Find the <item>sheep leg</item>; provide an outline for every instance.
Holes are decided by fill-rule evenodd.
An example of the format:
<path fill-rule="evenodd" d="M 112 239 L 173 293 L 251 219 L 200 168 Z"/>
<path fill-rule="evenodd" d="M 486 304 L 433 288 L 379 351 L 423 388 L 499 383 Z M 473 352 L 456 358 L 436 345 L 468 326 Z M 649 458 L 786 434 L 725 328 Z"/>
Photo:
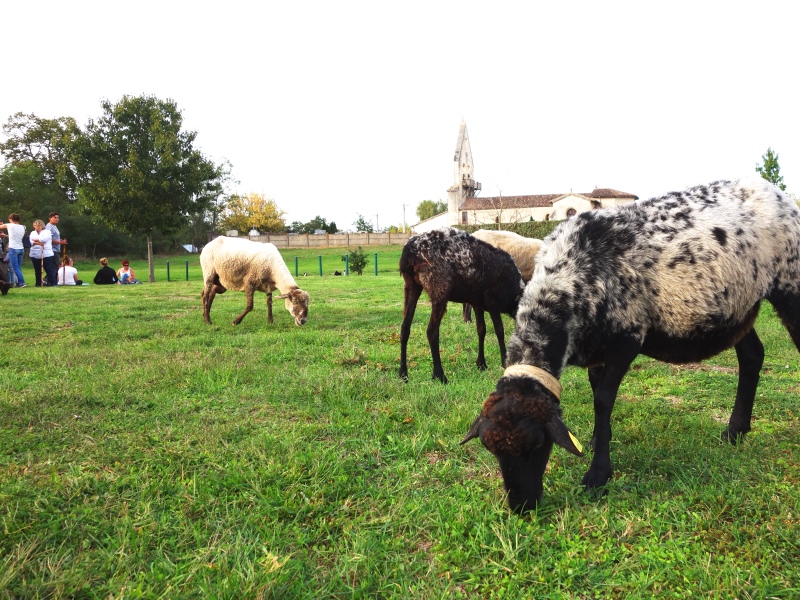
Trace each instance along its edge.
<path fill-rule="evenodd" d="M 506 366 L 506 349 L 504 333 L 504 328 L 501 312 L 489 312 L 495 331 L 500 349 L 501 357 L 501 363 L 504 369 Z"/>
<path fill-rule="evenodd" d="M 464 322 L 472 322 L 471 305 L 465 302 L 462 306 L 462 317 Z"/>
<path fill-rule="evenodd" d="M 411 326 L 418 301 L 423 289 L 422 287 L 407 281 L 404 287 L 404 300 L 403 319 L 401 327 L 400 339 L 401 343 L 401 350 L 399 374 L 400 378 L 406 381 L 408 380 L 407 367 L 407 345 L 410 334 Z"/>
<path fill-rule="evenodd" d="M 244 311 L 238 316 L 233 320 L 232 324 L 237 325 L 241 322 L 246 315 L 253 310 L 254 300 L 254 289 L 245 289 L 246 297 L 246 306 Z"/>
<path fill-rule="evenodd" d="M 727 427 L 722 434 L 722 440 L 735 444 L 751 429 L 751 419 L 756 390 L 764 360 L 764 348 L 755 330 L 751 329 L 735 346 L 739 369 L 739 376 L 735 401 L 732 413 Z"/>
<path fill-rule="evenodd" d="M 266 296 L 267 296 L 268 323 L 272 324 L 274 322 L 273 317 L 273 313 L 272 309 L 273 305 L 273 301 L 272 292 L 267 292 Z"/>
<path fill-rule="evenodd" d="M 201 295 L 203 307 L 203 316 L 204 320 L 208 325 L 212 324 L 210 317 L 210 312 L 213 301 L 216 294 L 216 287 L 212 279 L 206 283 L 206 284 Z"/>
<path fill-rule="evenodd" d="M 588 377 L 592 392 L 593 397 L 599 380 L 602 373 L 602 367 L 597 366 L 593 366 L 588 368 Z M 594 431 L 592 437 L 589 443 L 589 447 L 594 450 L 596 443 L 596 435 Z"/>
<path fill-rule="evenodd" d="M 620 384 L 630 365 L 639 352 L 640 345 L 633 340 L 623 340 L 618 344 L 608 344 L 617 349 L 615 355 L 606 357 L 605 366 L 597 368 L 596 377 L 596 385 L 594 391 L 594 410 L 595 414 L 594 433 L 595 444 L 593 460 L 589 469 L 582 479 L 582 485 L 591 490 L 605 486 L 613 474 L 613 468 L 610 457 L 610 444 L 612 436 L 610 419 Z"/>
<path fill-rule="evenodd" d="M 800 295 L 794 295 L 790 293 L 774 292 L 768 299 L 772 304 L 790 335 L 798 351 L 800 351 Z"/>
<path fill-rule="evenodd" d="M 481 370 L 486 370 L 487 368 L 484 351 L 485 336 L 486 332 L 485 316 L 483 310 L 475 308 L 475 318 L 478 337 L 478 353 L 476 363 L 477 367 Z"/>
<path fill-rule="evenodd" d="M 427 336 L 432 356 L 433 364 L 433 379 L 437 379 L 443 383 L 449 383 L 443 371 L 440 354 L 439 341 L 440 323 L 446 311 L 446 301 L 432 302 L 431 317 L 427 329 Z"/>

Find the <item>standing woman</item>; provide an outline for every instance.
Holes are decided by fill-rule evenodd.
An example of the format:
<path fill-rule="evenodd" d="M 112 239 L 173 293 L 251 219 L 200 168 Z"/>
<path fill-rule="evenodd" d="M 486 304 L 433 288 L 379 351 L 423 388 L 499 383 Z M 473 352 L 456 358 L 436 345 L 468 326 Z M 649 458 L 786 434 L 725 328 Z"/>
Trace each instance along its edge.
<path fill-rule="evenodd" d="M 4 224 L 0 224 L 0 229 L 5 229 L 8 231 L 9 243 L 9 249 L 8 254 L 10 263 L 17 280 L 17 287 L 26 287 L 25 281 L 21 270 L 22 260 L 24 253 L 23 239 L 25 234 L 25 227 L 19 223 L 21 217 L 16 213 L 12 213 L 9 217 L 10 223 Z"/>
<path fill-rule="evenodd" d="M 30 235 L 31 248 L 29 254 L 32 262 L 36 277 L 36 287 L 42 287 L 42 270 L 44 270 L 47 276 L 49 285 L 57 285 L 57 266 L 53 265 L 53 254 L 51 242 L 52 238 L 50 231 L 46 229 L 43 220 L 36 220 L 33 224 L 34 230 Z"/>

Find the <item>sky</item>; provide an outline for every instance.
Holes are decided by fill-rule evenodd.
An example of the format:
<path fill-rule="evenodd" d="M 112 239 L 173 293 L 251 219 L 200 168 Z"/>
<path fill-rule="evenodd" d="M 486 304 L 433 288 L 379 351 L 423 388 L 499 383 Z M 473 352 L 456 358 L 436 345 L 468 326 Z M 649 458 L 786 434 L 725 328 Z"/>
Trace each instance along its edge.
<path fill-rule="evenodd" d="M 306 222 L 318 215 L 348 231 L 360 215 L 378 228 L 417 222 L 416 206 L 423 200 L 447 200 L 447 188 L 454 183 L 453 160 L 461 119 L 466 121 L 474 162 L 474 176 L 482 185 L 482 196 L 587 192 L 602 186 L 647 197 L 719 179 L 753 175 L 769 146 L 776 152 L 788 192 L 800 195 L 800 102 L 798 98 L 798 9 L 784 0 L 647 2 L 410 0 L 400 3 L 308 0 L 304 2 L 232 0 L 224 2 L 42 0 L 38 2 L 3 2 L 0 6 L 0 34 L 5 51 L 0 72 L 0 123 L 18 111 L 44 118 L 74 117 L 81 126 L 102 114 L 101 101 L 145 94 L 176 101 L 187 130 L 197 131 L 196 147 L 215 162 L 230 161 L 234 180 L 229 192 L 265 194 L 285 212 L 286 222 Z"/>

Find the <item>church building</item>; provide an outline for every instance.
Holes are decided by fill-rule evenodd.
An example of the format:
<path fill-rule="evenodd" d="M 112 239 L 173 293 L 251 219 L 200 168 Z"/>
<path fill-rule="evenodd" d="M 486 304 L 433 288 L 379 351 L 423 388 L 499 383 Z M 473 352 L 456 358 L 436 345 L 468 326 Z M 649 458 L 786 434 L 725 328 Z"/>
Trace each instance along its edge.
<path fill-rule="evenodd" d="M 527 221 L 564 220 L 580 212 L 629 204 L 639 198 L 635 195 L 608 188 L 599 188 L 587 193 L 569 193 L 515 196 L 478 197 L 482 185 L 474 180 L 472 155 L 465 120 L 461 121 L 454 159 L 454 183 L 448 190 L 448 211 L 413 225 L 412 230 L 416 233 L 423 233 L 440 227 L 466 225 L 489 226 L 499 223 L 511 223 Z"/>

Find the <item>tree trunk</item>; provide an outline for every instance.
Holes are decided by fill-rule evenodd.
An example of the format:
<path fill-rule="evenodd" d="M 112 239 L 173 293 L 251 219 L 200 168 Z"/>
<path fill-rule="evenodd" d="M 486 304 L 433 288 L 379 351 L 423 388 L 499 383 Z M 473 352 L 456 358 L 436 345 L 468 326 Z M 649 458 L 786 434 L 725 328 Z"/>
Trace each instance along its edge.
<path fill-rule="evenodd" d="M 147 250 L 148 256 L 149 278 L 149 282 L 151 283 L 155 282 L 154 271 L 154 263 L 152 249 L 152 238 L 151 234 L 147 234 Z"/>

